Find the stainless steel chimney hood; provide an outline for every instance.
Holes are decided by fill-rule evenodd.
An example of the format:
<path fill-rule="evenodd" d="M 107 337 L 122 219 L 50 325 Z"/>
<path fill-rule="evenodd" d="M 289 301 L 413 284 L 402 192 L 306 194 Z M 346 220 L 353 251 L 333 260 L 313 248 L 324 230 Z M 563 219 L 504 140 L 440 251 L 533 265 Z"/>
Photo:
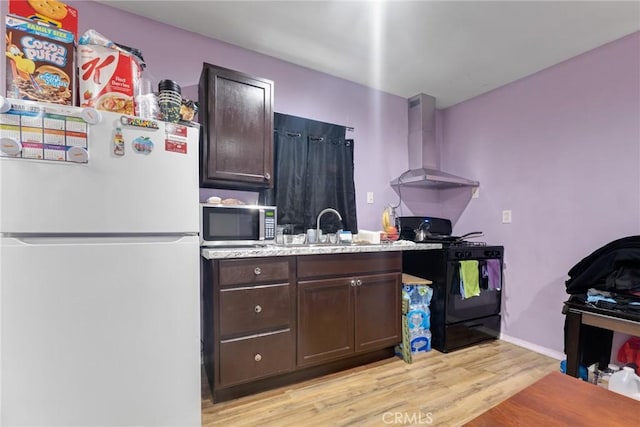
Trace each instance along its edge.
<path fill-rule="evenodd" d="M 409 130 L 408 145 L 409 169 L 391 182 L 391 186 L 405 186 L 440 189 L 459 187 L 479 187 L 479 182 L 456 176 L 440 170 L 440 148 L 436 140 L 435 130 L 435 98 L 424 94 L 420 94 L 408 99 L 408 118 Z"/>

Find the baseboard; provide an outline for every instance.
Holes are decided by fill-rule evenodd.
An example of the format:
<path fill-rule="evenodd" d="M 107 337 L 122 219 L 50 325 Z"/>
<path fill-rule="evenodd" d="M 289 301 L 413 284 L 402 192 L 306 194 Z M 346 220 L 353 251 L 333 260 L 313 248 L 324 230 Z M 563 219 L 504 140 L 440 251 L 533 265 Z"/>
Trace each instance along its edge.
<path fill-rule="evenodd" d="M 565 354 L 542 346 L 537 345 L 521 339 L 509 336 L 505 334 L 501 334 L 500 339 L 513 344 L 533 351 L 542 354 L 560 361 L 561 360 L 565 359 Z"/>

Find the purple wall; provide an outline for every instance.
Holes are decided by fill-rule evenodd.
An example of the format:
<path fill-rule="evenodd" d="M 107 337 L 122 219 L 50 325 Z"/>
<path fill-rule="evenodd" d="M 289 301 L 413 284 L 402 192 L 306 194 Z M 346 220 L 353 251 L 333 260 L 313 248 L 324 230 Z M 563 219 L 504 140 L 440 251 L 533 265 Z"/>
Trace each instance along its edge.
<path fill-rule="evenodd" d="M 203 61 L 270 79 L 275 82 L 274 97 L 275 111 L 353 127 L 356 131 L 346 133 L 355 140 L 355 178 L 359 227 L 365 229 L 380 229 L 382 210 L 386 204 L 397 201 L 397 196 L 389 186 L 389 181 L 404 171 L 407 161 L 407 110 L 406 99 L 388 94 L 273 58 L 159 23 L 93 2 L 72 2 L 79 12 L 81 33 L 92 28 L 120 43 L 141 49 L 150 73 L 157 79 L 170 78 L 186 88 L 185 93 L 196 98 L 197 86 Z M 213 194 L 240 194 L 236 192 L 201 190 L 202 200 Z M 375 204 L 366 204 L 366 191 L 374 191 Z M 257 199 L 254 193 L 241 193 L 248 199 Z M 211 8 L 215 11 L 216 3 L 211 1 Z"/>
<path fill-rule="evenodd" d="M 567 299 L 564 282 L 571 267 L 594 250 L 616 238 L 640 233 L 640 32 L 628 36 L 466 102 L 454 106 L 442 112 L 443 152 L 443 169 L 467 175 L 481 182 L 479 198 L 471 200 L 455 226 L 457 234 L 482 228 L 487 241 L 505 246 L 506 276 L 504 334 L 558 352 L 563 351 L 563 327 L 562 302 Z M 501 212 L 507 208 L 513 211 L 513 224 L 501 224 Z"/>
<path fill-rule="evenodd" d="M 470 190 L 408 190 L 401 192 L 406 205 L 401 213 L 443 215 L 456 220 L 455 233 L 484 230 L 486 241 L 506 246 L 504 330 L 507 339 L 556 355 L 562 352 L 564 283 L 568 269 L 593 250 L 618 237 L 640 233 L 640 33 L 634 34 L 438 113 L 438 135 L 442 143 L 442 168 L 446 170 L 481 182 L 479 199 L 471 199 Z M 275 80 L 275 111 L 354 127 L 356 171 L 357 210 L 361 229 L 379 229 L 382 207 L 399 199 L 387 183 L 407 168 L 407 100 L 298 66 L 114 9 L 94 2 L 72 2 L 79 11 L 81 32 L 91 27 L 121 43 L 142 49 L 154 77 L 178 80 L 188 95 L 194 97 L 203 61 Z M 513 224 L 501 224 L 501 210 L 513 210 Z M 366 204 L 366 191 L 375 191 L 375 204 Z M 203 189 L 201 196 L 205 198 L 214 192 Z"/>
<path fill-rule="evenodd" d="M 640 34 L 635 34 L 438 113 L 443 170 L 481 181 L 480 197 L 472 200 L 468 189 L 442 191 L 406 190 L 402 194 L 407 206 L 401 213 L 443 215 L 456 220 L 456 234 L 482 229 L 488 242 L 506 246 L 504 335 L 555 354 L 562 352 L 564 284 L 567 270 L 583 257 L 612 239 L 640 232 Z M 397 202 L 398 196 L 387 183 L 407 168 L 407 100 L 298 66 L 93 3 L 79 3 L 81 29 L 94 28 L 122 43 L 141 48 L 155 78 L 173 78 L 185 87 L 197 84 L 202 62 L 208 62 L 275 80 L 275 111 L 354 127 L 357 201 L 360 227 L 377 230 L 383 205 Z M 513 210 L 513 224 L 501 224 L 501 210 Z M 376 204 L 366 204 L 366 191 L 374 191 Z M 119 22 L 118 31 L 113 30 L 112 22 Z M 203 199 L 214 192 L 203 190 Z"/>

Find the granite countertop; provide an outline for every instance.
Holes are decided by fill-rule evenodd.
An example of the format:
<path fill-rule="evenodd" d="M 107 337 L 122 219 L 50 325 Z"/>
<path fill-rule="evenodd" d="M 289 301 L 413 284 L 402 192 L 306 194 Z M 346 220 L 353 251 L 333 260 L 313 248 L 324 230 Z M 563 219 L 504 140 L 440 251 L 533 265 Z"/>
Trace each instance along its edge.
<path fill-rule="evenodd" d="M 209 259 L 243 258 L 256 257 L 288 256 L 320 254 L 355 253 L 418 250 L 438 249 L 442 248 L 442 244 L 417 243 L 406 241 L 398 241 L 393 243 L 373 244 L 341 245 L 320 245 L 316 246 L 300 245 L 268 245 L 261 247 L 211 248 L 201 247 L 201 254 L 204 258 Z"/>

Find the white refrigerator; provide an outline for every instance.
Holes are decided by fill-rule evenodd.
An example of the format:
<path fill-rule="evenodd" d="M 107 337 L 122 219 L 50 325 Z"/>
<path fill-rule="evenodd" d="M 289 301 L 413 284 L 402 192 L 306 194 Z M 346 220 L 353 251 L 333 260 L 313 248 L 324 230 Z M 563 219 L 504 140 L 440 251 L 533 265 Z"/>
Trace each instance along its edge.
<path fill-rule="evenodd" d="M 199 426 L 201 421 L 198 204 L 198 128 L 137 120 L 113 113 L 0 98 L 0 119 L 0 426 L 28 425 L 49 426 Z"/>

